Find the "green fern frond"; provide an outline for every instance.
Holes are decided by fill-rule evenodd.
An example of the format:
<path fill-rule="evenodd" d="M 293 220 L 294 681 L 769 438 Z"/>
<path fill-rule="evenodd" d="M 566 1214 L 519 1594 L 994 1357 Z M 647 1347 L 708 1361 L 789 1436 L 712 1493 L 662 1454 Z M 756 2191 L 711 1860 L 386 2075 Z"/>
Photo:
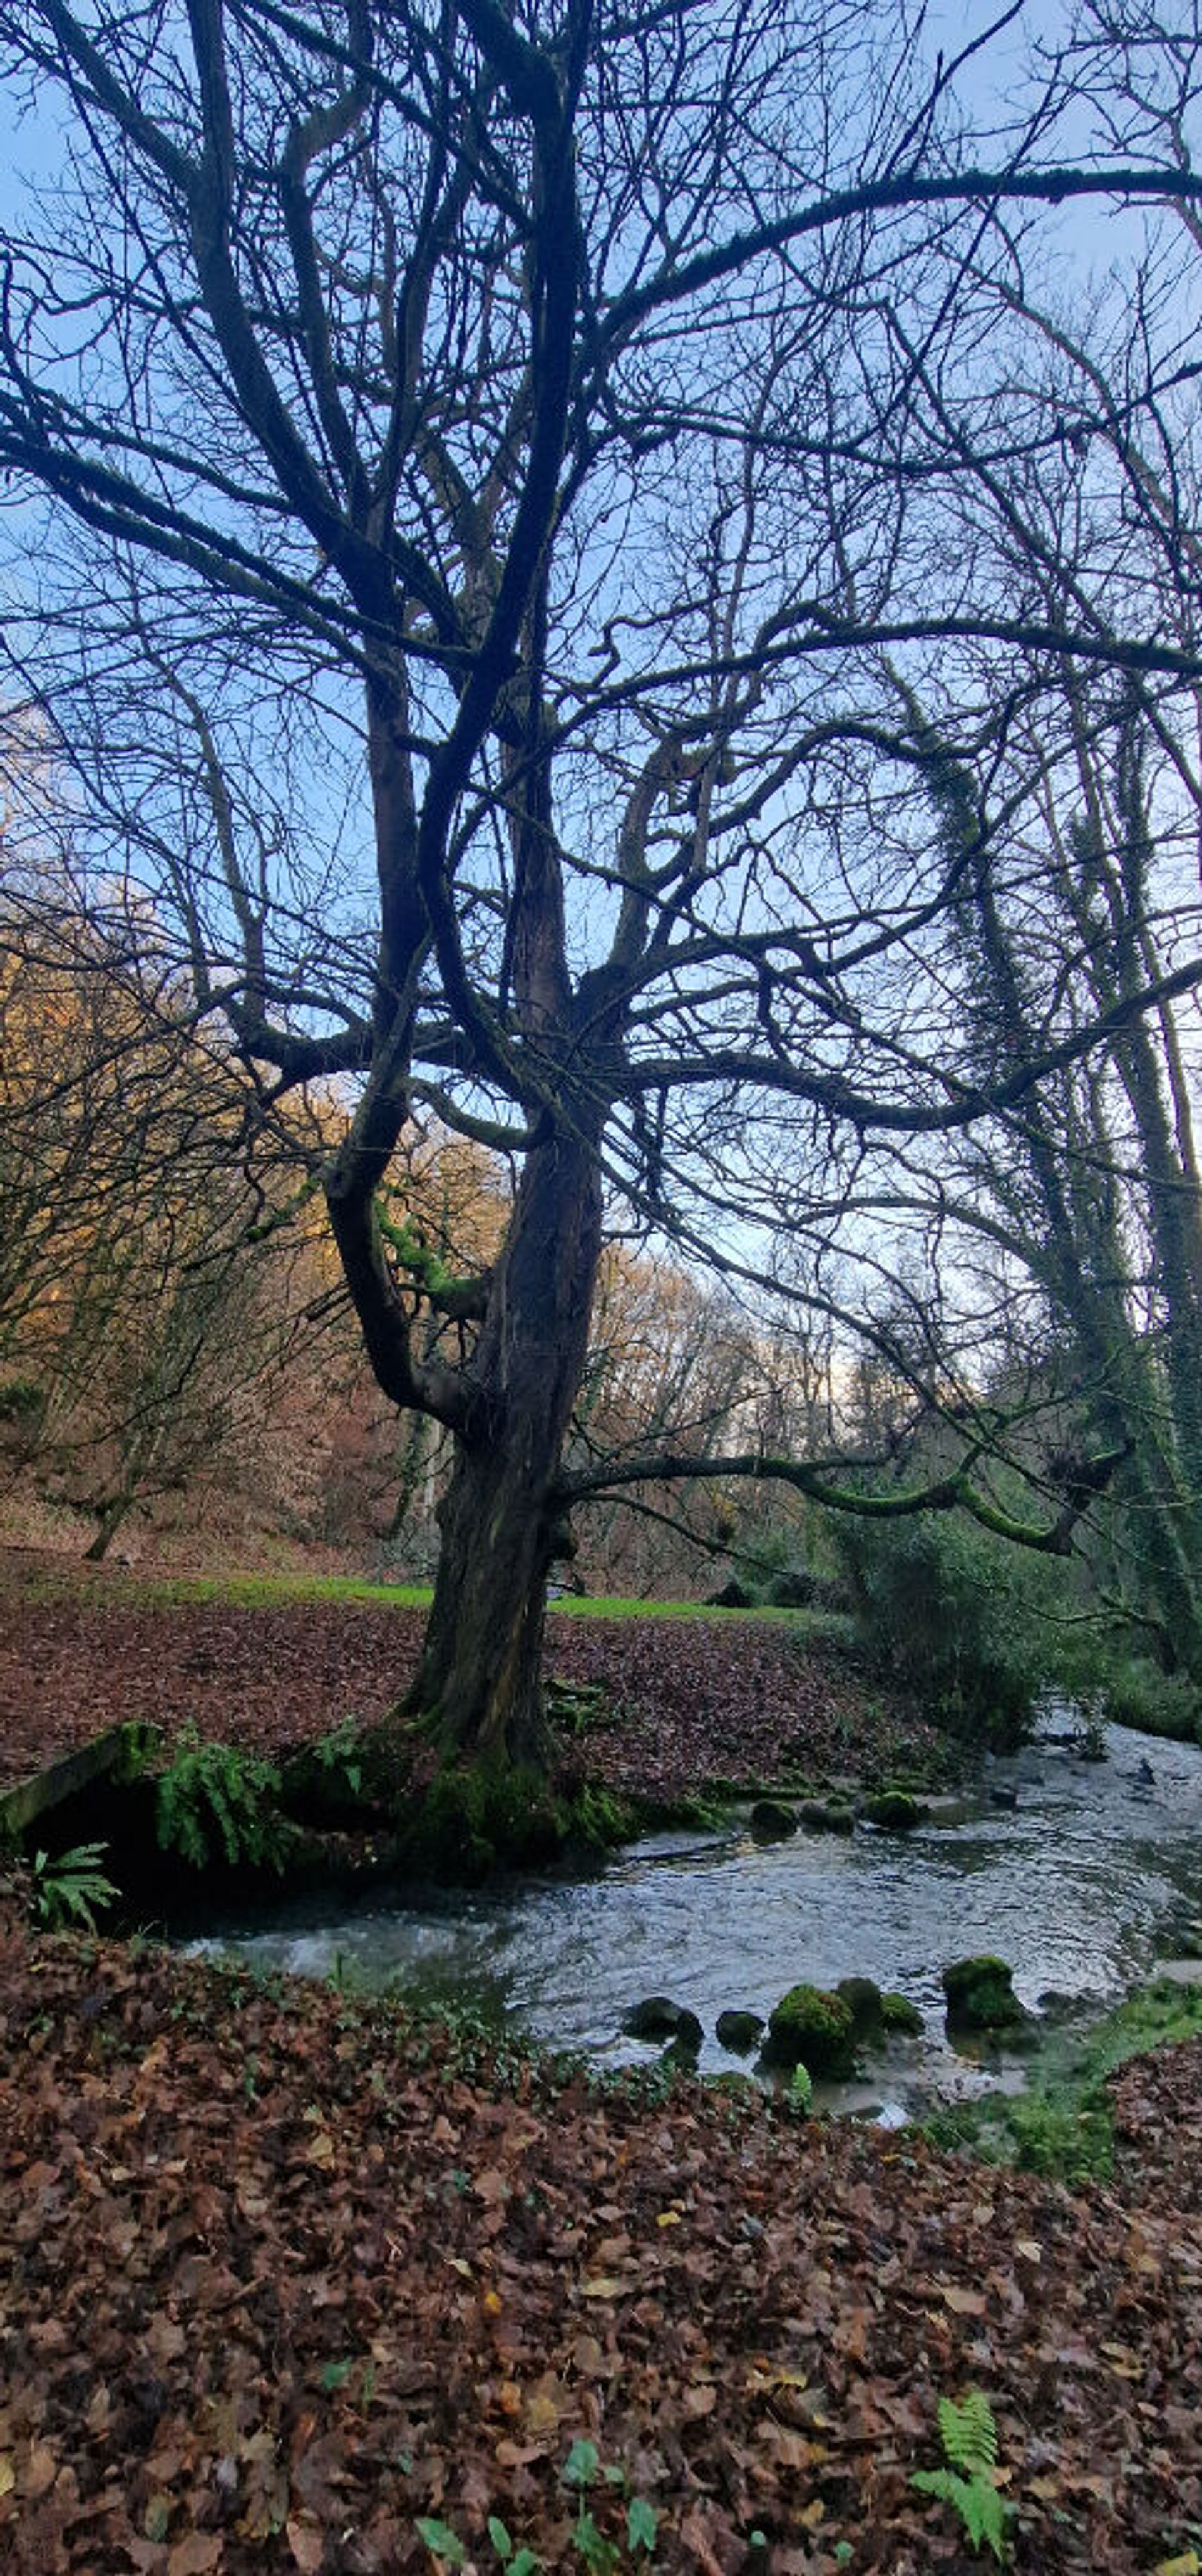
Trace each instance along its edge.
<path fill-rule="evenodd" d="M 51 1930 L 76 1921 L 93 1934 L 96 1929 L 95 1913 L 115 1901 L 120 1892 L 100 1867 L 108 1847 L 104 1841 L 79 1845 L 51 1859 L 43 1849 L 35 1854 L 32 1870 L 34 1912 L 38 1921 Z"/>
<path fill-rule="evenodd" d="M 951 2466 L 965 2471 L 971 2476 L 987 2476 L 995 2470 L 997 2461 L 997 2429 L 990 2403 L 981 2391 L 970 2387 L 960 2403 L 946 2397 L 939 2397 L 938 2420 L 945 2456 Z"/>

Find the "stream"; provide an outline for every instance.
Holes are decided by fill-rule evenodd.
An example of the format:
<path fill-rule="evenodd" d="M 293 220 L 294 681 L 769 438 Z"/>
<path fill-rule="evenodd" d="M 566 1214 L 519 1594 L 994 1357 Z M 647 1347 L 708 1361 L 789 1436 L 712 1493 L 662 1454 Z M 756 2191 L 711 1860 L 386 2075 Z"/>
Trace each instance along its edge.
<path fill-rule="evenodd" d="M 1166 1925 L 1202 1917 L 1202 1749 L 1107 1728 L 1105 1762 L 1087 1762 L 1059 1736 L 1063 1715 L 1012 1758 L 991 1760 L 972 1796 L 937 1803 L 929 1823 L 904 1837 L 860 1827 L 852 1838 L 807 1834 L 761 1846 L 736 1819 L 721 1834 L 660 1833 L 629 1847 L 594 1878 L 528 1877 L 484 1890 L 385 1902 L 377 1889 L 360 1909 L 319 1917 L 312 1901 L 266 1924 L 235 1926 L 202 1946 L 240 1956 L 257 1968 L 386 1984 L 413 2001 L 469 2003 L 559 2048 L 584 2049 L 606 2064 L 651 2062 L 658 2051 L 620 2035 L 621 2016 L 644 1996 L 663 1992 L 699 2015 L 707 2035 L 698 2062 L 703 2073 L 747 2068 L 715 2041 L 716 2016 L 731 2006 L 767 2014 L 786 1988 L 803 1978 L 825 1988 L 852 1974 L 906 1994 L 924 2013 L 923 2039 L 890 2042 L 865 2085 L 829 2089 L 831 2106 L 902 2119 L 924 2100 L 1022 2078 L 1016 2064 L 994 2056 L 985 2074 L 946 2040 L 940 1970 L 956 1957 L 997 1951 L 1013 1965 L 1015 1992 L 1032 2009 L 1046 1996 L 1101 2010 L 1152 1971 Z"/>

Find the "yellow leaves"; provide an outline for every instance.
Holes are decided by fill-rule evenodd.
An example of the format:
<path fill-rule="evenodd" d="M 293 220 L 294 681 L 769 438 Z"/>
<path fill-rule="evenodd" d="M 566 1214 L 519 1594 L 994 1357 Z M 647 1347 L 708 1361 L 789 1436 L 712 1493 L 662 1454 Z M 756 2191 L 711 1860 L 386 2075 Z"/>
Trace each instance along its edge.
<path fill-rule="evenodd" d="M 333 2140 L 326 2130 L 319 2130 L 311 2141 L 306 2153 L 305 2161 L 323 2171 L 330 2171 L 336 2163 L 336 2151 Z"/>
<path fill-rule="evenodd" d="M 656 2224 L 659 2228 L 664 2229 L 676 2226 L 682 2223 L 682 2211 L 674 2205 L 657 2214 Z"/>
<path fill-rule="evenodd" d="M 1158 2563 L 1154 2571 L 1154 2576 L 1202 2576 L 1202 2559 L 1192 2547 L 1183 2553 Z"/>
<path fill-rule="evenodd" d="M 12 2459 L 7 2455 L 0 2455 L 0 2498 L 11 2492 L 15 2484 L 15 2468 Z"/>
<path fill-rule="evenodd" d="M 541 2384 L 527 2394 L 524 2410 L 526 2425 L 532 2435 L 554 2433 L 558 2428 L 561 2410 L 560 2405 L 548 2386 Z"/>
<path fill-rule="evenodd" d="M 580 2296 L 590 2300 L 608 2301 L 635 2294 L 640 2285 L 637 2278 L 602 2275 L 582 2280 L 580 2284 Z"/>

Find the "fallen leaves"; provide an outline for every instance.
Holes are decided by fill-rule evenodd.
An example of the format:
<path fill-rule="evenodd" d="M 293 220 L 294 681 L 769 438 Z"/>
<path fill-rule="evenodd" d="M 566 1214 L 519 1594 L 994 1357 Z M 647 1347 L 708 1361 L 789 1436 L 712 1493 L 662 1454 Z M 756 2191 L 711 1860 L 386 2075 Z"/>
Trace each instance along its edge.
<path fill-rule="evenodd" d="M 385 2005 L 235 1979 L 165 1955 L 96 1948 L 82 1995 L 77 1949 L 29 1944 L 13 1928 L 0 1963 L 0 2209 L 13 2246 L 0 2419 L 0 2557 L 16 2576 L 332 2576 L 428 2576 L 417 2519 L 442 2519 L 485 2567 L 489 2512 L 554 2568 L 574 2565 L 561 2470 L 574 2445 L 593 2445 L 601 2462 L 589 2509 L 619 2539 L 626 2506 L 606 2467 L 659 2513 L 656 2565 L 668 2576 L 742 2576 L 753 2529 L 767 2532 L 771 2576 L 833 2576 L 850 2549 L 853 2576 L 963 2563 L 939 2507 L 910 2493 L 907 2473 L 938 2458 L 937 2396 L 972 2382 L 989 2390 L 1026 2575 L 1190 2568 L 1190 2531 L 1202 2518 L 1202 2294 L 1160 2175 L 1177 2175 L 1156 2083 L 1183 2122 L 1202 2100 L 1202 2051 L 1143 2073 L 1129 2118 L 1147 2117 L 1153 2188 L 1128 2217 L 1114 2194 L 1074 2198 L 1013 2174 L 990 2177 L 906 2143 L 791 2123 L 696 2092 L 650 2114 L 573 2089 L 515 2099 L 439 2064 L 413 2066 L 407 2022 Z M 1018 2266 L 1039 2308 L 1005 2297 Z M 248 2101 L 239 2076 L 253 2049 L 257 2099 Z M 764 2234 L 749 2241 L 741 2219 L 760 2209 Z"/>
<path fill-rule="evenodd" d="M 269 1757 L 315 1738 L 350 1712 L 370 1723 L 396 1701 L 415 1667 L 425 1618 L 420 1611 L 367 1602 L 306 1602 L 267 1608 L 196 1602 L 147 1608 L 116 1566 L 93 1576 L 61 1559 L 56 1570 L 60 1599 L 21 1598 L 21 1557 L 0 1553 L 0 1787 L 76 1748 L 118 1718 L 153 1720 L 170 1738 L 185 1724 Z M 670 1795 L 702 1788 L 709 1778 L 771 1776 L 787 1749 L 810 1774 L 846 1768 L 849 1728 L 862 1767 L 885 1773 L 937 1742 L 930 1729 L 869 1707 L 847 1666 L 812 1643 L 800 1654 L 786 1629 L 740 1622 L 572 1619 L 548 1621 L 547 1667 L 570 1685 L 597 1686 L 615 1721 L 588 1737 L 588 1769 L 612 1786 Z"/>

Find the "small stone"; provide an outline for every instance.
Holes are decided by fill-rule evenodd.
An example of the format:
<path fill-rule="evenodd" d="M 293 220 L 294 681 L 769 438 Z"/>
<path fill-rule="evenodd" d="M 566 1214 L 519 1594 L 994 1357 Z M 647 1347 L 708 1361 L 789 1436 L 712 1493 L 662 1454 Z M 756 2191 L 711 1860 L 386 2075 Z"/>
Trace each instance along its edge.
<path fill-rule="evenodd" d="M 760 1843 L 769 1843 L 789 1838 L 796 1833 L 798 1820 L 795 1810 L 774 1798 L 764 1798 L 756 1801 L 750 1811 L 749 1828 L 753 1838 Z"/>
<path fill-rule="evenodd" d="M 805 1799 L 800 1808 L 800 1821 L 811 1831 L 851 1835 L 855 1828 L 855 1815 L 850 1805 L 845 1802 L 825 1799 Z"/>
<path fill-rule="evenodd" d="M 916 2004 L 899 1992 L 887 1991 L 881 1995 L 881 2024 L 885 2032 L 905 2036 L 920 2036 L 924 2029 L 923 2015 Z"/>
<path fill-rule="evenodd" d="M 755 2046 L 765 2027 L 764 2018 L 749 2010 L 729 2009 L 719 2015 L 716 2026 L 716 2036 L 721 2046 L 735 2053 L 746 2054 Z"/>
<path fill-rule="evenodd" d="M 769 2062 L 789 2066 L 804 2064 L 813 2076 L 845 2074 L 851 2067 L 854 2043 L 854 2023 L 851 2009 L 842 1995 L 802 1982 L 788 1991 L 771 2013 L 764 2053 Z"/>
<path fill-rule="evenodd" d="M 637 2039 L 651 2041 L 672 2039 L 677 2035 L 681 2010 L 668 1996 L 656 1995 L 647 1998 L 635 2005 L 623 2016 L 621 2027 L 623 2034 Z"/>
<path fill-rule="evenodd" d="M 878 2034 L 882 2025 L 882 1993 L 875 1981 L 868 1977 L 853 1976 L 839 1980 L 835 1991 L 846 2002 L 851 2012 L 856 2040 L 867 2039 Z"/>
<path fill-rule="evenodd" d="M 947 2004 L 947 2019 L 950 2029 L 983 2032 L 1008 2029 L 1023 2024 L 1029 2016 L 1012 1990 L 1012 1969 L 1004 1960 L 990 1953 L 953 1962 L 943 1971 L 942 1982 Z"/>
<path fill-rule="evenodd" d="M 678 2042 L 682 2049 L 694 2054 L 700 2049 L 704 2036 L 703 2026 L 696 2014 L 661 1994 L 644 1999 L 623 2017 L 621 2028 L 625 2035 L 641 2040 Z"/>
<path fill-rule="evenodd" d="M 910 1792 L 898 1789 L 887 1789 L 863 1801 L 861 1817 L 879 1830 L 891 1832 L 909 1832 L 925 1823 L 929 1819 L 930 1809 Z"/>

